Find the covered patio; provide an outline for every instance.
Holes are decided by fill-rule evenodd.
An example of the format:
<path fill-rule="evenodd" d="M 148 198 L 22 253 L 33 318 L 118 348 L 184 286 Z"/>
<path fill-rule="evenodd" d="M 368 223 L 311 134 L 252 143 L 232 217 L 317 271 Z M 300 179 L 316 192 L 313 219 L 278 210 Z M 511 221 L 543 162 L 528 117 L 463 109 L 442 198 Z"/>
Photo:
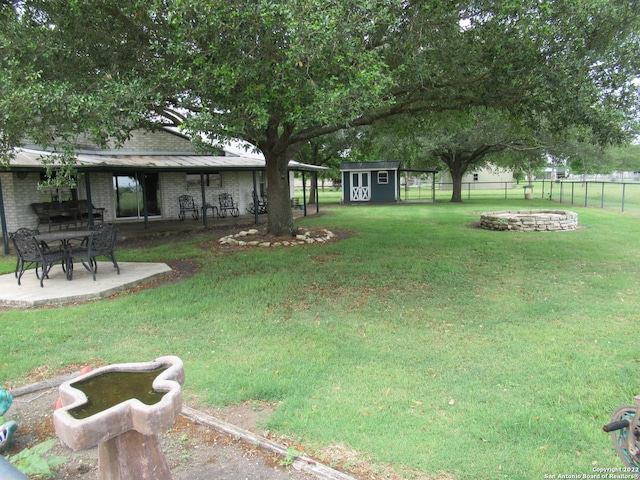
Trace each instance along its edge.
<path fill-rule="evenodd" d="M 189 137 L 171 128 L 154 131 L 136 130 L 122 146 L 95 146 L 88 139 L 78 138 L 73 162 L 75 186 L 66 180 L 59 186 L 47 183 L 46 164 L 54 165 L 53 174 L 54 179 L 61 161 L 51 150 L 32 145 L 17 149 L 4 170 L 0 172 L 0 232 L 3 237 L 5 255 L 9 248 L 8 234 L 22 228 L 45 230 L 61 228 L 78 228 L 77 221 L 90 230 L 94 222 L 114 223 L 123 233 L 133 221 L 148 231 L 157 228 L 156 221 L 194 222 L 205 228 L 224 222 L 222 199 L 226 196 L 233 204 L 232 214 L 242 216 L 253 211 L 251 222 L 259 225 L 267 215 L 269 188 L 266 179 L 266 160 L 253 146 L 238 142 L 216 146 L 211 152 L 198 151 Z M 292 205 L 307 213 L 306 192 L 299 199 L 294 189 L 294 174 L 302 175 L 303 180 L 310 175 L 317 182 L 315 173 L 326 168 L 290 161 L 288 165 L 289 195 Z M 195 207 L 185 215 L 182 197 L 187 197 Z M 257 198 L 262 202 L 262 208 L 255 208 Z"/>

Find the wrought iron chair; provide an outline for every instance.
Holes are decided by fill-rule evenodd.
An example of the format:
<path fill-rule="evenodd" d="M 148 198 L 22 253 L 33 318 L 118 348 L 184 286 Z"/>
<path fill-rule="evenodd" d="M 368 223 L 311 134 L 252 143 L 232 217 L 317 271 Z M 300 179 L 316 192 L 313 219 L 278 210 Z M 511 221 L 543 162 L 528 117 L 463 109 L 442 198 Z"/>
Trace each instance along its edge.
<path fill-rule="evenodd" d="M 17 261 L 15 272 L 15 276 L 18 281 L 18 285 L 21 285 L 21 278 L 26 270 L 32 265 L 35 265 L 36 269 L 36 276 L 40 278 L 38 271 L 39 266 L 41 262 L 41 258 L 39 253 L 33 242 L 32 237 L 39 234 L 39 230 L 34 230 L 26 228 L 21 228 L 9 235 L 16 251 Z"/>
<path fill-rule="evenodd" d="M 262 214 L 267 213 L 267 205 L 265 197 L 259 197 L 254 190 L 252 193 L 253 203 L 247 210 L 251 213 L 255 213 Z"/>
<path fill-rule="evenodd" d="M 178 216 L 181 221 L 185 220 L 187 212 L 191 212 L 191 215 L 195 221 L 199 219 L 199 211 L 193 197 L 189 195 L 182 195 L 178 198 L 180 211 Z"/>
<path fill-rule="evenodd" d="M 41 287 L 43 287 L 44 279 L 48 277 L 50 271 L 57 263 L 61 263 L 63 270 L 66 273 L 67 279 L 70 279 L 71 271 L 69 252 L 65 249 L 51 250 L 46 243 L 39 241 L 33 236 L 30 239 L 39 255 L 39 261 L 43 267 L 39 278 Z"/>
<path fill-rule="evenodd" d="M 93 280 L 96 281 L 97 265 L 96 258 L 101 256 L 108 257 L 111 261 L 116 269 L 118 274 L 120 274 L 120 269 L 115 257 L 115 245 L 118 230 L 112 225 L 103 223 L 97 226 L 86 241 L 78 248 L 71 251 L 71 258 L 80 260 L 85 268 L 92 273 Z"/>
<path fill-rule="evenodd" d="M 226 193 L 219 194 L 219 204 L 220 206 L 219 211 L 219 215 L 222 219 L 226 217 L 228 212 L 234 217 L 239 217 L 239 210 L 236 203 L 235 204 L 231 195 Z"/>

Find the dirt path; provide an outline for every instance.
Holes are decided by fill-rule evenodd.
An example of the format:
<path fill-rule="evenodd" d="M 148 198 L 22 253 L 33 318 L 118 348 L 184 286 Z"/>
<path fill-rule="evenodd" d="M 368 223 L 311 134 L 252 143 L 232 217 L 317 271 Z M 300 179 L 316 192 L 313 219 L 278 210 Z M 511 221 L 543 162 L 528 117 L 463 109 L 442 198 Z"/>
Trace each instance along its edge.
<path fill-rule="evenodd" d="M 352 478 L 303 456 L 295 461 L 287 456 L 287 447 L 268 440 L 244 428 L 224 421 L 205 412 L 185 407 L 172 428 L 161 436 L 161 445 L 174 480 L 315 480 L 319 478 L 335 480 L 347 480 Z M 58 395 L 57 386 L 38 385 L 38 390 L 23 394 L 18 390 L 11 407 L 4 416 L 19 423 L 15 437 L 15 445 L 4 455 L 10 455 L 55 437 L 52 416 Z M 49 454 L 65 457 L 69 460 L 52 478 L 56 480 L 65 479 L 98 480 L 97 447 L 75 453 L 58 441 Z M 256 424 L 265 413 L 258 407 L 245 407 L 227 413 L 249 427 Z"/>

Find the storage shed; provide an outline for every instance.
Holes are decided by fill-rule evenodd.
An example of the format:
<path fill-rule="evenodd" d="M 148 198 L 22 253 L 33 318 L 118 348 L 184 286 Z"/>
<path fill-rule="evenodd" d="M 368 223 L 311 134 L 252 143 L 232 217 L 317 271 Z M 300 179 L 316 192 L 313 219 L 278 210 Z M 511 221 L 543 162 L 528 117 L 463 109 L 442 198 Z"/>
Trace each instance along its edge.
<path fill-rule="evenodd" d="M 355 162 L 342 164 L 340 168 L 342 179 L 342 202 L 346 204 L 355 204 L 364 202 L 379 203 L 400 202 L 400 161 L 377 161 L 375 162 Z"/>

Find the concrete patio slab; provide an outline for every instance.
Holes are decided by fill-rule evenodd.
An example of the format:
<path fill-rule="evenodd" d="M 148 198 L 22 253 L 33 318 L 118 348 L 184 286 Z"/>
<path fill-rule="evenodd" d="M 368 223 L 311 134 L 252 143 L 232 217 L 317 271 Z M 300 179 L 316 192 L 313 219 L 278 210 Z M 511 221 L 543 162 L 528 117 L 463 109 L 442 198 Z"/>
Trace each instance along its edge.
<path fill-rule="evenodd" d="M 55 266 L 49 274 L 49 278 L 44 280 L 44 287 L 41 287 L 33 269 L 24 272 L 20 287 L 13 273 L 0 275 L 0 306 L 24 308 L 66 304 L 100 299 L 171 274 L 172 270 L 166 263 L 118 262 L 121 270 L 119 276 L 111 262 L 98 262 L 98 272 L 94 282 L 90 273 L 80 264 L 76 265 L 73 272 L 73 279 L 68 281 L 60 265 Z"/>

